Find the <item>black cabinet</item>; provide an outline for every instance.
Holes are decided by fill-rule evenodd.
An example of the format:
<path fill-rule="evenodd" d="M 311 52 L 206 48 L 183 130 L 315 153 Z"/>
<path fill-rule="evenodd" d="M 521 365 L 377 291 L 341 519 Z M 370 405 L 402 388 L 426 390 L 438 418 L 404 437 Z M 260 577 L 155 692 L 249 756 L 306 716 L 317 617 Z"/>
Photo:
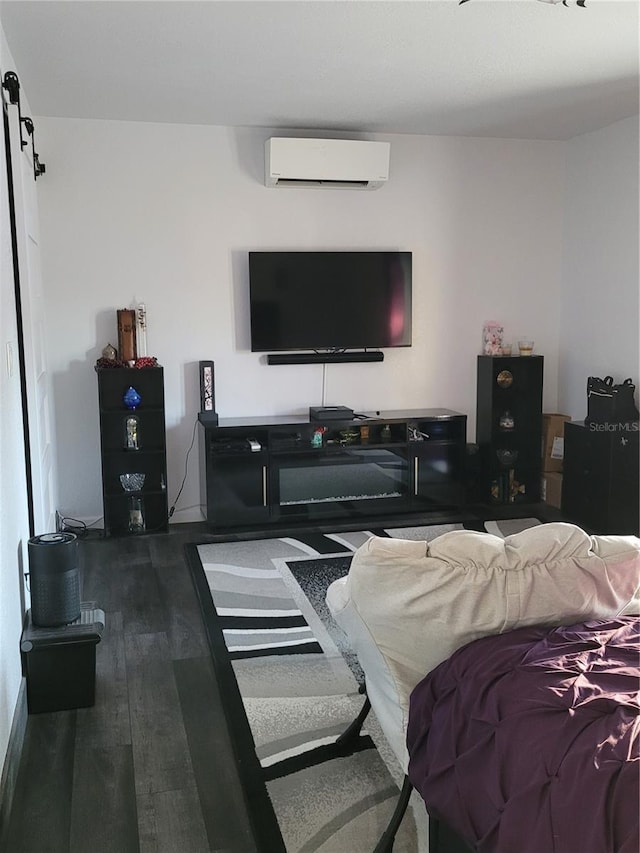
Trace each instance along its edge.
<path fill-rule="evenodd" d="M 313 422 L 305 418 L 275 418 L 266 423 L 257 419 L 227 419 L 214 424 L 201 415 L 202 501 L 207 520 L 216 525 L 229 526 L 328 519 L 458 508 L 464 501 L 464 458 L 466 443 L 466 416 L 446 410 L 412 410 L 376 413 L 342 421 Z"/>
<path fill-rule="evenodd" d="M 145 368 L 97 368 L 98 383 L 104 524 L 105 535 L 122 535 L 166 530 L 168 525 L 165 421 L 163 370 L 160 366 Z M 137 393 L 140 402 L 133 408 L 135 397 L 130 391 L 131 387 Z M 127 405 L 125 395 L 134 399 Z"/>
<path fill-rule="evenodd" d="M 480 449 L 482 470 L 481 479 L 481 497 L 484 502 L 505 504 L 536 502 L 540 500 L 541 472 L 543 356 L 479 356 L 477 366 L 477 403 L 476 442 Z"/>
<path fill-rule="evenodd" d="M 441 509 L 458 507 L 464 503 L 464 470 L 466 446 L 466 417 L 461 415 L 439 420 L 420 419 L 408 423 L 409 452 L 413 475 L 413 490 L 412 499 L 413 507 L 417 509 Z"/>
<path fill-rule="evenodd" d="M 562 514 L 569 520 L 597 534 L 616 534 L 639 535 L 639 453 L 638 424 L 586 425 L 580 422 L 565 423 L 562 499 Z M 607 430 L 605 426 L 615 426 L 616 430 Z"/>
<path fill-rule="evenodd" d="M 269 521 L 269 499 L 267 438 L 264 430 L 224 429 L 219 429 L 205 431 L 205 440 L 201 441 L 201 453 L 207 457 L 201 460 L 204 478 L 203 503 L 206 507 L 206 519 L 217 525 L 227 526 L 239 523 L 238 519 L 247 524 Z"/>

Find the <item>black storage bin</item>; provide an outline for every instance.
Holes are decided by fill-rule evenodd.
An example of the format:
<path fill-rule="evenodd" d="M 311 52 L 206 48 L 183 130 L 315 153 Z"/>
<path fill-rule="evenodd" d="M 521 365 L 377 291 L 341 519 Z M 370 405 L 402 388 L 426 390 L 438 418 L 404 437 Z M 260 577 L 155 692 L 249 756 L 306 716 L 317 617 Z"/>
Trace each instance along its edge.
<path fill-rule="evenodd" d="M 54 628 L 41 628 L 33 624 L 31 611 L 27 611 L 27 623 L 21 638 L 21 648 L 24 671 L 27 682 L 27 701 L 29 714 L 73 709 L 92 706 L 95 702 L 96 646 L 100 641 L 105 622 L 105 614 L 91 602 L 81 603 L 79 618 L 71 624 Z"/>

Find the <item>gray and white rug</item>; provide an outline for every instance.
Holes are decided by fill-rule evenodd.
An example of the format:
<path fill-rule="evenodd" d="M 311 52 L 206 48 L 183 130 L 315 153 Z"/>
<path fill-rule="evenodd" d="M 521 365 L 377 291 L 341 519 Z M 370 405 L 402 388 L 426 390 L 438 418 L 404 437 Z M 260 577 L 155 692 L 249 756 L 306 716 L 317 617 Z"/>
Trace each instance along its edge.
<path fill-rule="evenodd" d="M 330 582 L 347 573 L 353 552 L 373 534 L 409 539 L 430 539 L 466 525 L 453 524 L 418 527 L 393 528 L 186 546 L 209 634 L 214 661 L 228 704 L 226 710 L 253 815 L 254 830 L 265 853 L 371 853 L 393 812 L 403 774 L 371 713 L 351 755 L 341 755 L 334 742 L 359 712 L 364 700 L 358 689 L 363 676 L 347 639 L 325 608 L 325 595 Z M 415 793 L 394 844 L 394 853 L 421 853 L 428 850 L 426 811 Z M 502 537 L 539 523 L 536 519 L 521 519 L 472 525 Z"/>

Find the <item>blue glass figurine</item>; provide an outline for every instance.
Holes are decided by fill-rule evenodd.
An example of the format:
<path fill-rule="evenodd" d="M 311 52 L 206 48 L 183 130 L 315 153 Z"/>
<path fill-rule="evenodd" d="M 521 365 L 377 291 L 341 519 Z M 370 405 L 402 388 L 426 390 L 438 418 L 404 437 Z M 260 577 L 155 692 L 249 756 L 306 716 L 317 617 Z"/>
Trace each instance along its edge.
<path fill-rule="evenodd" d="M 139 406 L 141 402 L 141 398 L 140 394 L 136 390 L 136 389 L 130 386 L 126 391 L 123 396 L 123 401 L 125 405 L 128 409 L 135 410 Z"/>

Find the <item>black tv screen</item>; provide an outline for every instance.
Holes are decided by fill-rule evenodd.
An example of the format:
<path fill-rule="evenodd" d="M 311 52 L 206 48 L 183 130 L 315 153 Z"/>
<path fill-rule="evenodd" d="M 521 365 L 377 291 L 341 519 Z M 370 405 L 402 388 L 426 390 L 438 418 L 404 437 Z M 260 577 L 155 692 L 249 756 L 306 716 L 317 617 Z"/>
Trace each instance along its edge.
<path fill-rule="evenodd" d="M 411 346 L 411 328 L 412 252 L 386 251 L 302 251 L 292 252 L 272 251 L 268 252 L 249 252 L 251 350 L 255 352 L 294 350 L 333 350 Z"/>

